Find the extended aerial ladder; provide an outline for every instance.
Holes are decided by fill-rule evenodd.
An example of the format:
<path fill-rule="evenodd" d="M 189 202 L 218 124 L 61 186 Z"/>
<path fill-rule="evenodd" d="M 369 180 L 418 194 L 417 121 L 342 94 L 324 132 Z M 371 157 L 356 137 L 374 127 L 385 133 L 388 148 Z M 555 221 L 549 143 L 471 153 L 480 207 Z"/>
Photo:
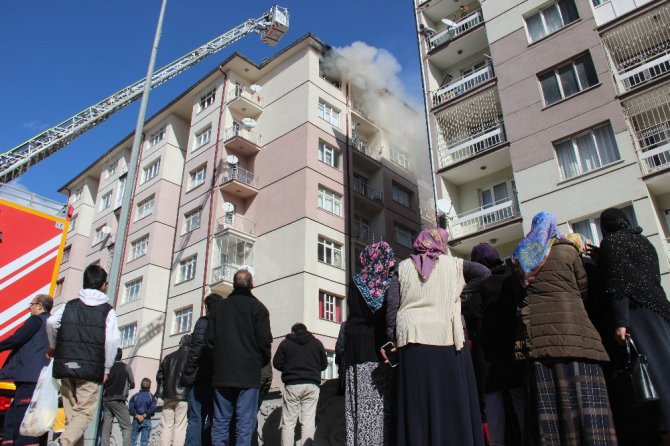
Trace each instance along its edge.
<path fill-rule="evenodd" d="M 113 94 L 105 99 L 41 133 L 31 139 L 0 155 L 0 183 L 6 183 L 26 172 L 28 168 L 59 150 L 77 137 L 102 122 L 113 114 L 141 97 L 147 79 L 145 78 Z M 150 89 L 160 85 L 188 69 L 206 57 L 217 52 L 252 32 L 260 34 L 262 42 L 272 46 L 276 45 L 288 29 L 289 23 L 289 9 L 276 5 L 258 19 L 250 19 L 167 65 L 155 71 L 150 81 Z"/>

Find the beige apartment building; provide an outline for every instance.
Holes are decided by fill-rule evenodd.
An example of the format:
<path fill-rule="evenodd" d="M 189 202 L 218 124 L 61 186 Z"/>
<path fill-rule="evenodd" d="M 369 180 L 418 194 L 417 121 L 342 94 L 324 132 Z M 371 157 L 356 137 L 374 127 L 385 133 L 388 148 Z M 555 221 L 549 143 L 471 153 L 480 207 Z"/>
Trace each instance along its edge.
<path fill-rule="evenodd" d="M 562 232 L 575 231 L 583 234 L 598 244 L 601 238 L 598 217 L 603 208 L 620 207 L 639 224 L 658 251 L 665 289 L 670 291 L 670 276 L 668 272 L 668 238 L 670 234 L 670 27 L 670 2 L 643 0 L 415 0 L 415 7 L 436 188 L 442 222 L 451 230 L 453 252 L 467 258 L 473 246 L 484 241 L 492 243 L 503 256 L 509 256 L 539 210 L 555 212 Z"/>
<path fill-rule="evenodd" d="M 154 377 L 161 355 L 175 348 L 181 336 L 189 332 L 202 311 L 203 298 L 211 291 L 226 296 L 232 289 L 232 275 L 242 264 L 254 267 L 255 293 L 269 309 L 276 346 L 298 320 L 303 322 L 325 343 L 331 364 L 322 377 L 335 377 L 334 347 L 341 323 L 346 317 L 346 292 L 359 250 L 367 243 L 386 239 L 404 259 L 421 224 L 413 149 L 427 155 L 427 147 L 403 146 L 403 137 L 391 134 L 368 91 L 363 93 L 323 68 L 324 58 L 330 57 L 330 48 L 309 34 L 259 65 L 236 53 L 146 121 L 137 178 L 126 178 L 133 134 L 127 136 L 60 189 L 75 207 L 57 292 L 58 303 L 76 297 L 84 267 L 95 262 L 109 268 L 113 249 L 124 249 L 117 304 L 124 356 L 129 359 L 137 377 Z M 127 240 L 115 240 L 122 196 L 135 187 Z"/>

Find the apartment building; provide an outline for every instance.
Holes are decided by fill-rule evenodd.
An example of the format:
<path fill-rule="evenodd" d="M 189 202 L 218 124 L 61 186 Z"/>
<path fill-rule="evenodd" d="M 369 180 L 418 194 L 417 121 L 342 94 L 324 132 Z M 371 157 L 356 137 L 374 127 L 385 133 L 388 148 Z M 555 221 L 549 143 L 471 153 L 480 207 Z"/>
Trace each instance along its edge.
<path fill-rule="evenodd" d="M 335 373 L 333 352 L 341 321 L 346 318 L 346 294 L 358 253 L 366 243 L 387 239 L 401 257 L 406 257 L 421 223 L 412 149 L 426 153 L 426 148 L 407 148 L 375 112 L 367 90 L 365 95 L 323 68 L 323 62 L 332 49 L 310 34 L 260 64 L 236 53 L 146 121 L 137 178 L 126 178 L 133 134 L 128 135 L 61 189 L 75 209 L 67 247 L 69 254 L 60 271 L 57 300 L 62 303 L 77 295 L 85 265 L 97 262 L 109 268 L 113 249 L 124 249 L 117 304 L 124 356 L 129 358 L 137 376 L 153 376 L 163 352 L 172 351 L 202 313 L 203 298 L 212 291 L 226 297 L 231 291 L 233 274 L 242 264 L 254 267 L 255 294 L 269 308 L 276 347 L 297 320 L 304 322 L 326 346 L 331 364 L 323 376 L 330 379 Z M 123 194 L 134 191 L 127 240 L 114 240 Z"/>
<path fill-rule="evenodd" d="M 619 0 L 415 0 L 415 8 L 434 171 L 441 219 L 451 232 L 451 248 L 454 253 L 467 258 L 473 246 L 483 241 L 493 244 L 503 256 L 509 256 L 539 210 L 555 212 L 562 232 L 577 231 L 599 244 L 601 238 L 598 217 L 603 208 L 620 207 L 639 225 L 658 251 L 665 289 L 670 290 L 668 267 L 668 238 L 670 231 L 670 120 L 668 95 L 670 63 L 670 3 L 665 1 Z"/>

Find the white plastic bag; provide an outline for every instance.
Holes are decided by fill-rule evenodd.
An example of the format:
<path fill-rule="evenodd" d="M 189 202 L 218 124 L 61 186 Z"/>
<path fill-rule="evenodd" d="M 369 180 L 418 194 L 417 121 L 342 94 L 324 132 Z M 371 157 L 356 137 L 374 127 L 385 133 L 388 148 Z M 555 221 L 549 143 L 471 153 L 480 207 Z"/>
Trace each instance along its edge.
<path fill-rule="evenodd" d="M 53 360 L 51 360 L 47 366 L 43 367 L 34 391 L 32 397 L 31 402 L 25 414 L 20 427 L 20 434 L 24 436 L 34 437 L 38 437 L 44 434 L 50 430 L 55 420 L 58 408 L 58 397 L 59 393 L 58 382 L 53 377 Z"/>

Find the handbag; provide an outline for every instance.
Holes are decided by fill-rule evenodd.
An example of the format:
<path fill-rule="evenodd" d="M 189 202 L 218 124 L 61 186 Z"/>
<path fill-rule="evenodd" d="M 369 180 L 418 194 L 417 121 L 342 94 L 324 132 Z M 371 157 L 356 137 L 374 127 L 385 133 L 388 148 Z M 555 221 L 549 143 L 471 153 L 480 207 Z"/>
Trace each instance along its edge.
<path fill-rule="evenodd" d="M 613 383 L 613 394 L 620 409 L 625 410 L 636 410 L 660 399 L 650 376 L 648 362 L 646 356 L 638 351 L 631 337 L 627 334 L 625 344 L 625 352 L 623 360 L 623 367 L 615 371 L 612 377 Z"/>

